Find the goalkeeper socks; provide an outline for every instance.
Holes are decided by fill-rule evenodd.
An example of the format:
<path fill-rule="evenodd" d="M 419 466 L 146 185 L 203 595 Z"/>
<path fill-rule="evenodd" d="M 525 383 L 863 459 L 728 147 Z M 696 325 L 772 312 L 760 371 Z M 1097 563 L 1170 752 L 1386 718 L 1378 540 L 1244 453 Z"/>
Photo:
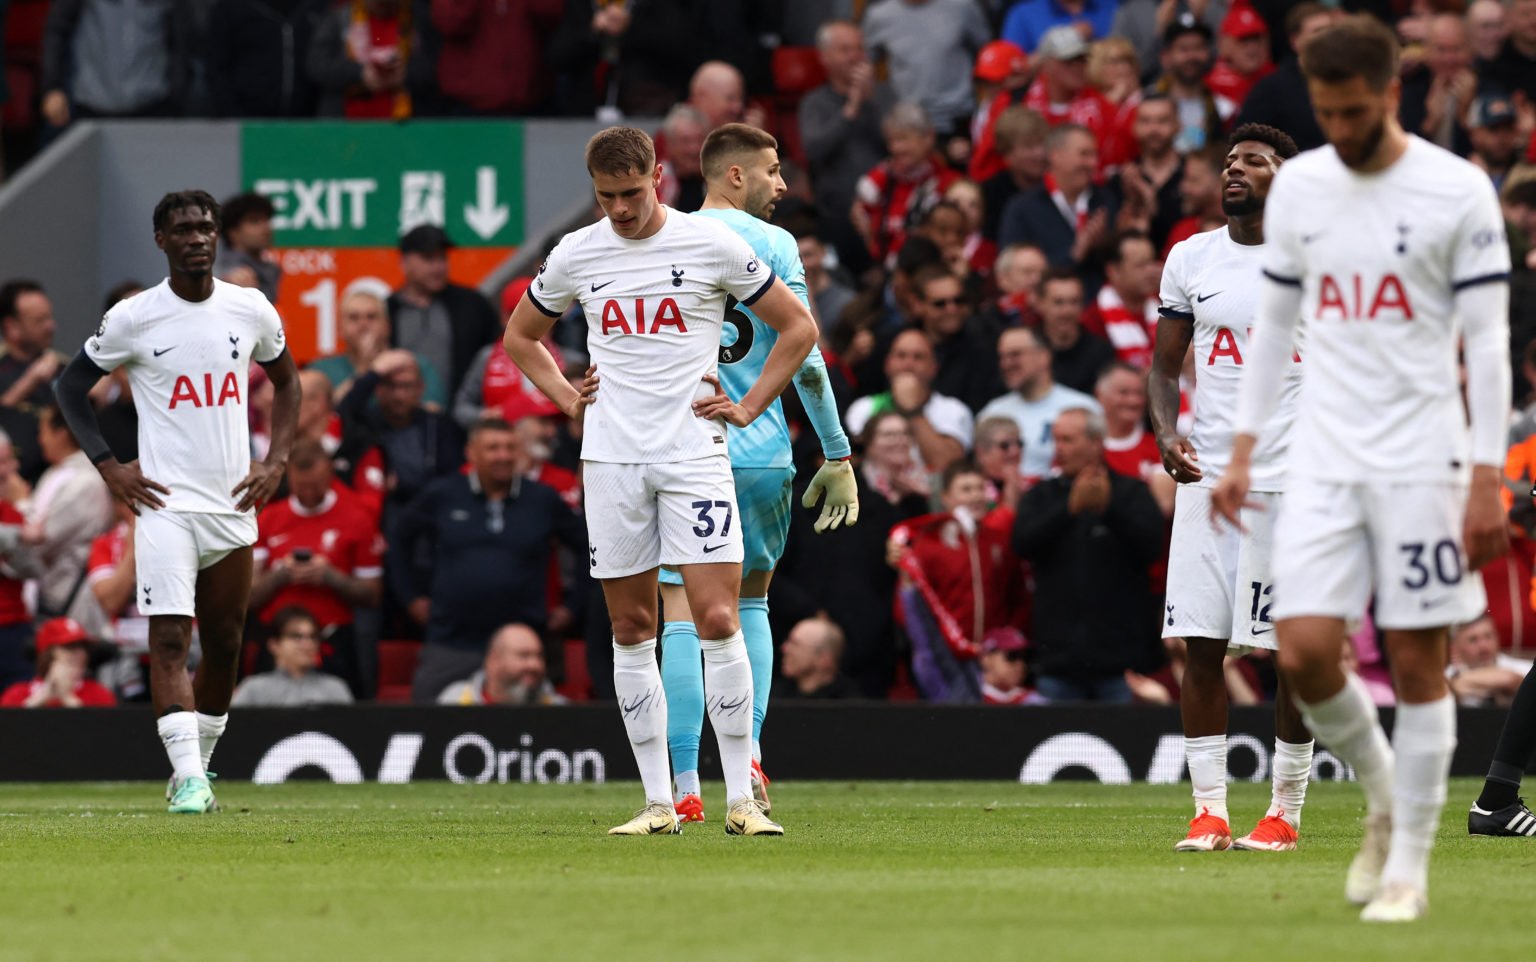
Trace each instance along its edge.
<path fill-rule="evenodd" d="M 205 772 L 208 770 L 214 750 L 220 737 L 224 734 L 228 720 L 228 714 L 212 715 L 196 712 L 201 762 Z"/>
<path fill-rule="evenodd" d="M 1383 887 L 1390 883 L 1405 883 L 1422 892 L 1427 890 L 1428 861 L 1447 794 L 1447 783 L 1452 756 L 1456 745 L 1455 700 L 1448 694 L 1437 701 L 1420 704 L 1402 704 L 1397 705 L 1393 737 L 1396 760 L 1391 839 L 1388 857 L 1381 875 Z"/>
<path fill-rule="evenodd" d="M 179 781 L 192 777 L 202 778 L 206 775 L 200 760 L 198 725 L 195 713 L 183 710 L 172 710 L 157 719 L 157 730 L 173 767 L 174 777 Z"/>
<path fill-rule="evenodd" d="M 1309 781 L 1315 742 L 1289 743 L 1276 738 L 1272 765 L 1272 803 L 1266 815 L 1283 817 L 1293 828 L 1299 829 L 1302 809 Z"/>
<path fill-rule="evenodd" d="M 1209 814 L 1225 821 L 1229 819 L 1227 804 L 1227 736 L 1223 734 L 1192 738 L 1186 737 L 1184 741 L 1186 759 L 1192 784 L 1196 815 Z"/>
<path fill-rule="evenodd" d="M 667 739 L 671 756 L 673 774 L 681 781 L 681 774 L 694 772 L 694 794 L 698 791 L 696 774 L 705 707 L 703 671 L 698 634 L 693 621 L 670 621 L 663 624 L 661 663 L 661 676 L 668 706 Z M 686 794 L 679 785 L 676 793 L 680 796 Z"/>
<path fill-rule="evenodd" d="M 1498 742 L 1484 787 L 1476 804 L 1485 811 L 1494 812 L 1516 803 L 1525 769 L 1536 759 L 1536 671 L 1530 671 L 1525 677 L 1515 695 Z"/>
<path fill-rule="evenodd" d="M 635 645 L 623 646 L 615 641 L 613 658 L 615 692 L 634 754 L 648 803 L 672 804 L 667 746 L 665 736 L 667 729 L 667 702 L 655 656 L 656 641 L 653 637 Z"/>
<path fill-rule="evenodd" d="M 1392 808 L 1394 756 L 1381 725 L 1376 708 L 1358 675 L 1347 674 L 1345 687 L 1334 695 L 1315 703 L 1296 701 L 1309 730 L 1336 756 L 1353 767 L 1366 797 L 1368 811 L 1373 814 L 1390 812 Z"/>
<path fill-rule="evenodd" d="M 768 602 L 765 596 L 739 599 L 739 613 L 741 632 L 744 638 L 751 667 L 753 687 L 753 726 L 754 758 L 760 761 L 760 738 L 768 704 L 773 672 L 774 646 L 769 620 Z"/>
<path fill-rule="evenodd" d="M 704 663 L 704 678 L 707 710 L 718 741 L 728 806 L 751 796 L 750 772 L 753 689 L 752 671 L 742 634 L 739 630 L 727 638 L 701 641 Z"/>

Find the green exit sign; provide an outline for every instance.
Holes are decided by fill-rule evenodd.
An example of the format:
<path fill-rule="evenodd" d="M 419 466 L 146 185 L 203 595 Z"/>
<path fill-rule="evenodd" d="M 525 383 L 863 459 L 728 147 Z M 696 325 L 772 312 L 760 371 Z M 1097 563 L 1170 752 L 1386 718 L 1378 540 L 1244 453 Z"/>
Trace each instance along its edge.
<path fill-rule="evenodd" d="M 512 247 L 523 240 L 523 126 L 514 121 L 404 123 L 373 122 L 245 123 L 242 144 L 243 178 L 248 188 L 269 197 L 276 207 L 275 242 L 278 247 L 389 247 L 402 233 L 425 223 L 444 227 L 461 246 Z"/>

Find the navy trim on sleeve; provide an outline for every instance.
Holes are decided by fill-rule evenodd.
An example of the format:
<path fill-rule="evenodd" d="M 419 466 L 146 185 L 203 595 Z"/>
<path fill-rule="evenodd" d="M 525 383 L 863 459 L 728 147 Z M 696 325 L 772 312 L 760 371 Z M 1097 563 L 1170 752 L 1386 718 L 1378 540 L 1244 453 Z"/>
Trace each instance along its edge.
<path fill-rule="evenodd" d="M 1507 272 L 1483 275 L 1452 283 L 1453 292 L 1459 292 L 1468 288 L 1490 283 L 1508 282 L 1511 275 Z"/>
<path fill-rule="evenodd" d="M 257 363 L 263 367 L 264 369 L 276 364 L 281 361 L 283 357 L 289 353 L 286 343 L 283 349 L 277 356 L 269 360 L 265 360 L 255 359 Z"/>
<path fill-rule="evenodd" d="M 110 376 L 111 373 L 99 367 L 89 355 L 83 345 L 77 356 L 81 362 L 88 366 L 93 371 L 97 373 L 98 379 Z"/>
<path fill-rule="evenodd" d="M 546 307 L 539 301 L 530 288 L 526 293 L 528 299 L 540 312 L 549 317 L 558 319 L 563 312 L 552 311 Z"/>
<path fill-rule="evenodd" d="M 770 269 L 769 274 L 765 282 L 754 294 L 740 302 L 743 305 L 749 307 L 762 297 L 771 287 L 776 279 L 774 272 Z"/>
<path fill-rule="evenodd" d="M 1188 312 L 1160 306 L 1158 312 L 1160 316 L 1177 320 L 1194 320 L 1195 316 L 1192 312 Z"/>
<path fill-rule="evenodd" d="M 1290 278 L 1275 274 L 1267 270 L 1262 271 L 1263 276 L 1276 283 L 1287 286 L 1298 287 L 1302 286 L 1301 280 L 1297 278 Z"/>

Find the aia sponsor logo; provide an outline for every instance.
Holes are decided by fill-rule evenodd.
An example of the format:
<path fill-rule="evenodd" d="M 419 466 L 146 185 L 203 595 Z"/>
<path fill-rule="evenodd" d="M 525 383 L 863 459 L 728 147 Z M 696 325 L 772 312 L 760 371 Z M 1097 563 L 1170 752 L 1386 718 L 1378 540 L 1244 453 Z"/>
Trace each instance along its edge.
<path fill-rule="evenodd" d="M 1395 274 L 1387 274 L 1378 279 L 1367 279 L 1358 274 L 1339 277 L 1324 273 L 1318 288 L 1318 302 L 1313 315 L 1319 320 L 1360 321 L 1395 320 L 1410 321 L 1414 319 L 1414 311 L 1402 282 Z"/>
<path fill-rule="evenodd" d="M 200 383 L 187 375 L 178 375 L 168 406 L 170 410 L 176 410 L 179 405 L 189 405 L 195 408 L 223 406 L 227 403 L 242 404 L 239 380 L 234 372 L 226 372 L 215 391 L 214 376 L 211 372 L 202 374 Z"/>
<path fill-rule="evenodd" d="M 670 328 L 679 333 L 688 333 L 676 300 L 671 297 L 663 297 L 652 309 L 645 298 L 634 298 L 627 311 L 625 301 L 610 299 L 603 302 L 600 312 L 602 335 L 640 335 L 661 333 L 664 328 Z"/>

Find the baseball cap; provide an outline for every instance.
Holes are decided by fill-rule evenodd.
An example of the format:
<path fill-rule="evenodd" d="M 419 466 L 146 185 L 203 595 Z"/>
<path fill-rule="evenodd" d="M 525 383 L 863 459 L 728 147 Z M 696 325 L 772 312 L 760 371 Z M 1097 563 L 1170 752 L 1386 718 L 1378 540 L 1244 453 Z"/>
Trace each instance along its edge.
<path fill-rule="evenodd" d="M 1191 14 L 1186 12 L 1168 24 L 1163 33 L 1162 40 L 1162 46 L 1166 48 L 1172 45 L 1180 37 L 1190 34 L 1196 34 L 1201 36 L 1208 42 L 1213 39 L 1213 33 L 1207 25 Z"/>
<path fill-rule="evenodd" d="M 1075 28 L 1065 25 L 1052 28 L 1045 33 L 1035 51 L 1036 57 L 1060 61 L 1065 61 L 1087 56 L 1089 52 L 1089 45 Z"/>
<path fill-rule="evenodd" d="M 975 63 L 974 76 L 978 79 L 992 83 L 1000 83 L 1011 73 L 1024 70 L 1027 66 L 1028 59 L 1024 50 L 1017 45 L 1007 40 L 995 40 L 985 45 L 979 52 Z"/>
<path fill-rule="evenodd" d="M 438 225 L 424 224 L 412 229 L 400 237 L 398 245 L 400 253 L 435 254 L 443 252 L 455 246 L 448 234 Z"/>
<path fill-rule="evenodd" d="M 1515 121 L 1516 115 L 1511 99 L 1501 94 L 1488 94 L 1476 98 L 1469 109 L 1468 118 L 1468 128 L 1482 128 Z"/>
<path fill-rule="evenodd" d="M 984 636 L 981 647 L 983 653 L 1001 652 L 1005 653 L 1026 651 L 1030 647 L 1028 641 L 1020 631 L 1011 627 L 999 627 L 988 631 Z"/>
<path fill-rule="evenodd" d="M 1268 27 L 1264 20 L 1249 6 L 1234 6 L 1221 22 L 1221 33 L 1225 36 L 1239 39 L 1247 37 L 1268 34 Z"/>
<path fill-rule="evenodd" d="M 86 630 L 74 619 L 66 617 L 59 617 L 44 622 L 37 630 L 35 640 L 35 650 L 39 655 L 50 647 L 82 643 L 90 645 L 94 641 Z"/>

